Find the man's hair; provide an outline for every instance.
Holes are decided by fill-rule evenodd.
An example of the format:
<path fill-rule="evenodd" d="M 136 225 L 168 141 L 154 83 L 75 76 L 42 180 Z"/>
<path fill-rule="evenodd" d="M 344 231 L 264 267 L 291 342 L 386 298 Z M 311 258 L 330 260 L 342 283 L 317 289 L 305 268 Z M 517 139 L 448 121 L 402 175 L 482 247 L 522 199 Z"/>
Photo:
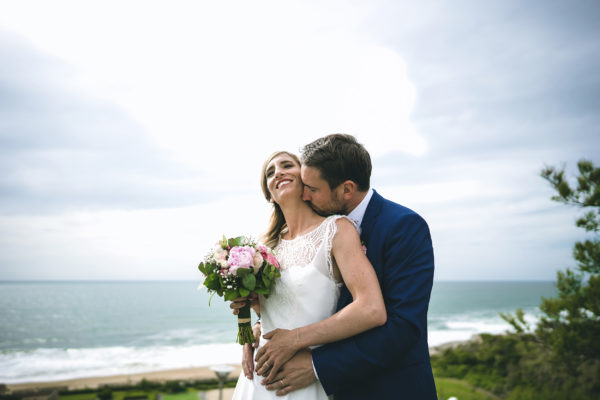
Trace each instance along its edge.
<path fill-rule="evenodd" d="M 354 136 L 347 134 L 331 134 L 318 139 L 308 144 L 301 149 L 302 163 L 307 166 L 317 168 L 320 172 L 322 178 L 327 181 L 331 189 L 335 188 L 345 181 L 350 180 L 356 183 L 359 191 L 367 191 L 370 186 L 370 177 L 372 169 L 370 156 L 364 146 L 358 142 Z"/>

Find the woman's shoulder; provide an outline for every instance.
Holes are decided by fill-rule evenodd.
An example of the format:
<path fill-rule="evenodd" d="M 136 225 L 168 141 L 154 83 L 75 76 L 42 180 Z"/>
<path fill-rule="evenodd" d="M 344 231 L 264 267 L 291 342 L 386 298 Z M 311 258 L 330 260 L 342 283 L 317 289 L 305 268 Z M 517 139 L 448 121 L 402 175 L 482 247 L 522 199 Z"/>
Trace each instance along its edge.
<path fill-rule="evenodd" d="M 339 231 L 340 228 L 346 230 L 349 229 L 357 229 L 357 226 L 355 222 L 347 216 L 339 214 L 335 214 L 327 217 L 323 222 L 324 225 L 335 225 Z"/>
<path fill-rule="evenodd" d="M 327 217 L 324 223 L 328 228 L 329 236 L 333 239 L 334 236 L 343 237 L 358 236 L 358 228 L 355 222 L 351 220 L 351 219 L 344 215 L 336 215 L 338 214 Z"/>

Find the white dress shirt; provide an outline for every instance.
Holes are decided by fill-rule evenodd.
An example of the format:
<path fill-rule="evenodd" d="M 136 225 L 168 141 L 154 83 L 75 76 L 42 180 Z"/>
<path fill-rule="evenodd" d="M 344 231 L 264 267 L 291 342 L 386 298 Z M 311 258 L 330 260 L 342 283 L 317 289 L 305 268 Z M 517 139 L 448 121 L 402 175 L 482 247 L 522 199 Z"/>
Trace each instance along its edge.
<path fill-rule="evenodd" d="M 372 197 L 373 193 L 373 189 L 369 188 L 368 192 L 363 199 L 348 215 L 351 220 L 355 222 L 359 230 L 359 233 L 361 233 L 361 228 L 362 221 L 368 205 Z"/>

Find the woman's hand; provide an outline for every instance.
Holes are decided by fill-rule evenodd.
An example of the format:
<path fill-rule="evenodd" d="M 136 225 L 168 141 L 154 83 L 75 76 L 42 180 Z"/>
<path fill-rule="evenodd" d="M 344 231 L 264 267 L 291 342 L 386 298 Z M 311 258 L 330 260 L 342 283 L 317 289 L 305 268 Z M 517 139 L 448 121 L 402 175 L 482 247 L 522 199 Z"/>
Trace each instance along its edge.
<path fill-rule="evenodd" d="M 261 332 L 261 326 L 260 322 L 256 322 L 253 327 L 253 334 L 255 338 L 255 342 L 251 344 L 244 344 L 243 348 L 242 359 L 242 366 L 244 374 L 248 379 L 252 380 L 254 373 L 254 351 L 258 346 L 260 338 Z"/>
<path fill-rule="evenodd" d="M 283 364 L 293 357 L 296 352 L 300 349 L 299 344 L 299 332 L 297 329 L 293 330 L 281 329 L 276 329 L 262 336 L 269 341 L 257 352 L 256 359 L 256 371 L 258 375 L 265 376 L 268 381 L 275 376 Z"/>
<path fill-rule="evenodd" d="M 234 316 L 239 314 L 239 309 L 245 306 L 248 301 L 251 307 L 255 312 L 256 314 L 260 316 L 260 306 L 257 293 L 252 292 L 247 296 L 234 299 L 230 304 L 230 307 L 233 311 Z"/>
<path fill-rule="evenodd" d="M 253 380 L 254 366 L 253 356 L 254 354 L 254 347 L 247 343 L 243 345 L 242 360 L 242 366 L 244 374 L 248 380 Z"/>

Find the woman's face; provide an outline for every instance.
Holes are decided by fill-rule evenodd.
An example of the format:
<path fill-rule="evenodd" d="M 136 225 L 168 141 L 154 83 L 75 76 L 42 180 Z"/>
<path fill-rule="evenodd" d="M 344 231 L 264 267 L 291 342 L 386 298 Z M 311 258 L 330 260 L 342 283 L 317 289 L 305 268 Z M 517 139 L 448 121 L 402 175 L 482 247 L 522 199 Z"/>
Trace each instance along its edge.
<path fill-rule="evenodd" d="M 282 153 L 273 158 L 268 164 L 265 170 L 265 175 L 268 189 L 272 198 L 276 203 L 281 204 L 281 201 L 290 196 L 300 198 L 303 190 L 303 185 L 300 176 L 300 165 L 288 154 Z"/>

